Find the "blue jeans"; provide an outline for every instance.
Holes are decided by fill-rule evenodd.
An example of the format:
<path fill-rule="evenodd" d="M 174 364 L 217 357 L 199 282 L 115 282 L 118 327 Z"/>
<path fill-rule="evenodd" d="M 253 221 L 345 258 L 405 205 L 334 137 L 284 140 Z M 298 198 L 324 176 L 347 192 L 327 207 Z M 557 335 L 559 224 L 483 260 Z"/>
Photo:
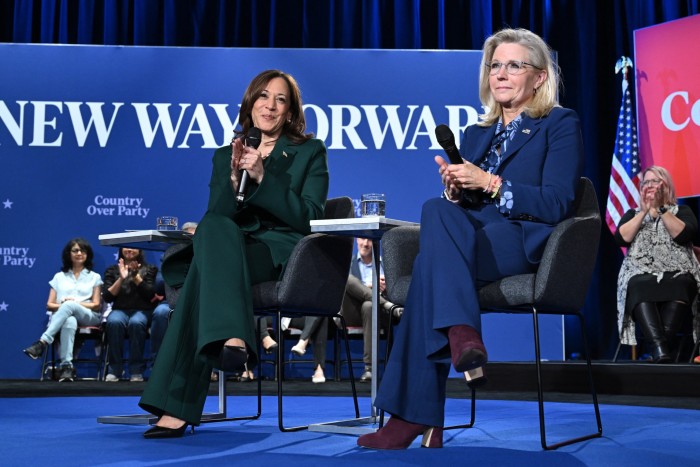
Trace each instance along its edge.
<path fill-rule="evenodd" d="M 163 302 L 156 307 L 153 311 L 150 331 L 151 329 L 151 355 L 154 360 L 158 352 L 167 328 L 171 310 L 169 305 L 167 302 Z"/>
<path fill-rule="evenodd" d="M 60 335 L 59 356 L 62 367 L 72 367 L 74 342 L 78 326 L 99 326 L 102 319 L 102 315 L 92 311 L 75 301 L 65 301 L 52 316 L 49 325 L 40 339 L 50 345 L 54 342 L 54 337 L 60 330 Z"/>
<path fill-rule="evenodd" d="M 143 374 L 145 369 L 144 349 L 148 331 L 148 325 L 153 310 L 117 310 L 113 309 L 109 314 L 106 321 L 106 332 L 108 347 L 109 373 L 121 378 L 123 371 L 123 358 L 122 353 L 125 337 L 129 337 L 129 375 Z"/>

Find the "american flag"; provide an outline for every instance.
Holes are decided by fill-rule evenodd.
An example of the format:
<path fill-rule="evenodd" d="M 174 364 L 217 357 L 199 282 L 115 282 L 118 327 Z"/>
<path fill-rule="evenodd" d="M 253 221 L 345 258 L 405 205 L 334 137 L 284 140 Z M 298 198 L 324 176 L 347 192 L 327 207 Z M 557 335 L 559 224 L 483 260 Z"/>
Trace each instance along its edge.
<path fill-rule="evenodd" d="M 614 233 L 621 218 L 625 212 L 638 206 L 640 197 L 638 189 L 641 172 L 638 149 L 636 125 L 633 115 L 631 95 L 627 78 L 627 69 L 632 67 L 632 62 L 626 57 L 622 57 L 616 66 L 616 70 L 623 69 L 622 89 L 623 93 L 618 120 L 618 128 L 613 155 L 606 214 L 606 222 L 611 232 Z"/>

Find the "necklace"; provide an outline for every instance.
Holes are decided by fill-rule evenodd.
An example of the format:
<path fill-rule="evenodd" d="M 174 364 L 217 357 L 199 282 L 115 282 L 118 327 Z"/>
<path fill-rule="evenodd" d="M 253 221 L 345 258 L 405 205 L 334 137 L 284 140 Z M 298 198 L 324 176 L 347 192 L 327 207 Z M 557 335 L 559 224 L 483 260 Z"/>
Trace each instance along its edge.
<path fill-rule="evenodd" d="M 263 160 L 267 158 L 271 153 L 277 141 L 277 137 L 276 139 L 266 141 L 262 143 L 262 146 L 266 147 L 273 146 L 265 153 L 263 153 L 261 149 L 261 155 Z"/>

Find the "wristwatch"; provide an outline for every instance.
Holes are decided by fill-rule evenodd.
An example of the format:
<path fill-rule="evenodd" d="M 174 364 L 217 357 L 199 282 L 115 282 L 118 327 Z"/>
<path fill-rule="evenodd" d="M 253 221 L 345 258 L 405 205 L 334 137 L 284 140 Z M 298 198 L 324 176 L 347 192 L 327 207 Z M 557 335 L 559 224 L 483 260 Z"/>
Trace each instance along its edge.
<path fill-rule="evenodd" d="M 660 216 L 667 212 L 667 208 L 664 206 L 662 206 L 657 209 L 657 210 Z"/>

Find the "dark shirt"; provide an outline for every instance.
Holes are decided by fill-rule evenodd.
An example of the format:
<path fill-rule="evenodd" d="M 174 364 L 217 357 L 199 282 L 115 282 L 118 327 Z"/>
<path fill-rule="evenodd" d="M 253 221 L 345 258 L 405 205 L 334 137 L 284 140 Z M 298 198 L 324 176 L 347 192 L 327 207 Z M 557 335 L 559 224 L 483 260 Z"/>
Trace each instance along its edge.
<path fill-rule="evenodd" d="M 689 206 L 685 205 L 679 205 L 676 217 L 685 223 L 685 228 L 674 239 L 674 241 L 680 244 L 684 244 L 694 240 L 698 230 L 698 224 L 694 214 Z M 618 227 L 614 235 L 617 245 L 623 247 L 629 247 L 631 243 L 626 242 L 619 233 L 619 227 L 620 227 L 632 219 L 638 212 L 634 209 L 629 209 L 622 217 L 618 225 Z"/>
<path fill-rule="evenodd" d="M 142 266 L 139 273 L 143 281 L 137 286 L 130 277 L 123 281 L 119 293 L 115 296 L 108 290 L 120 276 L 118 265 L 112 265 L 106 269 L 104 276 L 103 295 L 105 302 L 112 303 L 113 309 L 130 311 L 135 310 L 152 310 L 156 304 L 153 300 L 155 293 L 155 280 L 158 269 L 154 266 L 148 265 Z"/>

